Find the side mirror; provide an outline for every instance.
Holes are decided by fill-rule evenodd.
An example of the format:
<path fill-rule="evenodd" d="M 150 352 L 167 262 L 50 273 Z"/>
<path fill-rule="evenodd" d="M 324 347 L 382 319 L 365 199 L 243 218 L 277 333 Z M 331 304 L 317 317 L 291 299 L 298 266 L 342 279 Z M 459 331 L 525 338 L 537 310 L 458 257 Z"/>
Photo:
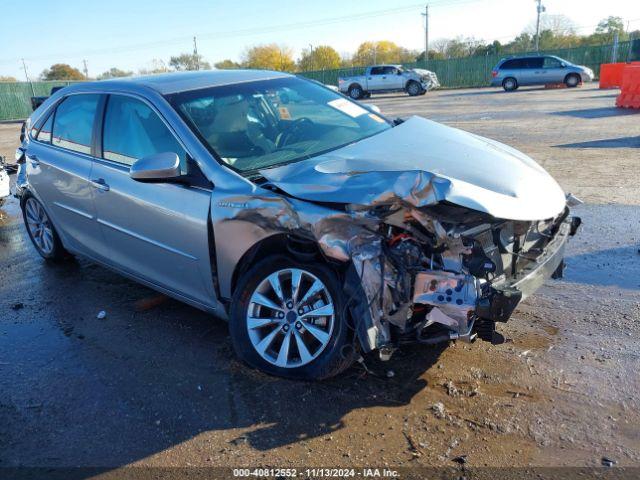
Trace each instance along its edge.
<path fill-rule="evenodd" d="M 560 64 L 561 68 L 566 68 L 566 64 L 564 63 L 562 63 Z"/>
<path fill-rule="evenodd" d="M 138 160 L 131 166 L 129 174 L 132 179 L 139 181 L 166 181 L 173 180 L 181 176 L 180 159 L 176 153 L 170 152 L 164 152 L 144 157 Z"/>
<path fill-rule="evenodd" d="M 398 70 L 397 73 L 397 75 L 401 75 L 404 73 L 402 71 Z"/>
<path fill-rule="evenodd" d="M 369 108 L 372 110 L 377 113 L 381 113 L 381 109 L 376 105 L 369 104 Z"/>

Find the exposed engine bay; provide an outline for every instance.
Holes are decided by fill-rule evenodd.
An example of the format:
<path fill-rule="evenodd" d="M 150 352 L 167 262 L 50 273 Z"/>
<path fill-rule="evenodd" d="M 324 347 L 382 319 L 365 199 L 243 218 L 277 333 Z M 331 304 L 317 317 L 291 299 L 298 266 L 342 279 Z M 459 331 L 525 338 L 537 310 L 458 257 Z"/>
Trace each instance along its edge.
<path fill-rule="evenodd" d="M 454 339 L 473 340 L 476 336 L 495 343 L 501 343 L 501 336 L 495 332 L 495 322 L 506 322 L 520 300 L 540 285 L 533 285 L 536 275 L 524 282 L 528 272 L 536 271 L 547 260 L 553 260 L 547 267 L 556 278 L 562 275 L 562 252 L 567 235 L 574 233 L 580 220 L 568 220 L 568 208 L 556 218 L 538 222 L 510 221 L 501 220 L 457 206 L 441 204 L 430 208 L 418 209 L 388 209 L 381 226 L 380 237 L 353 255 L 356 280 L 353 273 L 347 283 L 357 281 L 364 290 L 368 305 L 351 306 L 354 319 L 368 313 L 371 318 L 370 327 L 365 330 L 358 329 L 364 344 L 387 351 L 400 341 L 414 339 L 424 343 L 436 343 Z"/>

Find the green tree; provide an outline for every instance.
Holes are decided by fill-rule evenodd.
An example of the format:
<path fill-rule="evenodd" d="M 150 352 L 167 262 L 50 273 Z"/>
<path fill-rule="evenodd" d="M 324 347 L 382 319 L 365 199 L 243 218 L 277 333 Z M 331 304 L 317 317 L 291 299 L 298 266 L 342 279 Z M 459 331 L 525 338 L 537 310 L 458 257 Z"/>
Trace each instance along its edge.
<path fill-rule="evenodd" d="M 225 60 L 215 63 L 214 66 L 217 69 L 236 69 L 241 68 L 241 65 L 229 59 L 225 59 Z"/>
<path fill-rule="evenodd" d="M 428 55 L 429 60 L 438 60 L 443 59 L 445 58 L 443 54 L 434 50 L 430 49 L 429 50 L 429 57 Z M 424 51 L 418 53 L 415 57 L 415 62 L 424 62 Z"/>
<path fill-rule="evenodd" d="M 112 68 L 95 77 L 99 80 L 132 76 L 133 72 L 129 71 L 125 71 L 117 68 L 112 66 Z"/>
<path fill-rule="evenodd" d="M 178 71 L 209 70 L 211 69 L 211 65 L 205 61 L 202 55 L 189 53 L 182 53 L 181 55 L 170 57 L 169 65 Z"/>
<path fill-rule="evenodd" d="M 293 71 L 295 68 L 295 63 L 293 59 L 293 52 L 289 47 L 273 43 L 266 45 L 259 45 L 248 48 L 243 55 L 243 66 L 250 68 L 283 71 Z"/>
<path fill-rule="evenodd" d="M 301 71 L 324 70 L 331 69 L 335 69 L 339 68 L 341 64 L 341 60 L 340 56 L 336 50 L 330 46 L 322 45 L 310 50 L 303 50 L 298 66 Z"/>
<path fill-rule="evenodd" d="M 49 69 L 45 69 L 41 74 L 42 80 L 85 80 L 86 78 L 78 69 L 74 68 L 67 64 L 53 64 Z"/>
<path fill-rule="evenodd" d="M 598 24 L 595 31 L 597 33 L 605 33 L 610 34 L 619 33 L 624 31 L 624 23 L 621 17 L 614 16 L 610 16 L 605 19 L 601 20 Z"/>

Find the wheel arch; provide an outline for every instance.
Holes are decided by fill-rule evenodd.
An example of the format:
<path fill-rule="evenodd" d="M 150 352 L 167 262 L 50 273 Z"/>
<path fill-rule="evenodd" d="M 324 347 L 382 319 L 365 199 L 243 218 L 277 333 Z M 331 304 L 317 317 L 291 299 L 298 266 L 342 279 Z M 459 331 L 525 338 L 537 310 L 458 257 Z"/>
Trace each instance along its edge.
<path fill-rule="evenodd" d="M 264 258 L 271 255 L 280 254 L 289 254 L 295 256 L 298 260 L 309 261 L 324 261 L 319 245 L 313 240 L 298 235 L 281 232 L 269 236 L 257 242 L 245 252 L 237 263 L 231 276 L 230 283 L 230 298 L 234 295 L 236 287 L 240 278 L 251 266 L 256 258 Z"/>
<path fill-rule="evenodd" d="M 563 80 L 563 82 L 565 82 L 566 83 L 569 77 L 574 76 L 578 78 L 580 84 L 581 82 L 582 84 L 583 80 L 581 74 L 578 72 L 570 72 L 566 74 Z"/>

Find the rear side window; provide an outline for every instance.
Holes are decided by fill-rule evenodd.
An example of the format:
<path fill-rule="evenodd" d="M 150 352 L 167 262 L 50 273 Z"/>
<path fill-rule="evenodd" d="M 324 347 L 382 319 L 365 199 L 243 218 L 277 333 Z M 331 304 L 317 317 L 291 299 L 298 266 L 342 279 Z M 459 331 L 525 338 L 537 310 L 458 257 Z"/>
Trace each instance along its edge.
<path fill-rule="evenodd" d="M 45 143 L 51 143 L 52 129 L 54 113 L 51 113 L 46 121 L 41 128 L 36 138 L 39 141 Z"/>
<path fill-rule="evenodd" d="M 98 103 L 100 96 L 96 94 L 70 95 L 57 107 L 54 118 L 52 136 L 52 144 L 66 149 L 86 154 L 91 154 L 92 136 L 94 121 Z"/>
<path fill-rule="evenodd" d="M 544 67 L 543 66 L 543 58 L 541 57 L 533 57 L 525 59 L 526 63 L 526 68 L 532 69 L 536 69 Z"/>
<path fill-rule="evenodd" d="M 155 112 L 148 105 L 141 101 L 130 97 L 119 95 L 111 95 L 107 103 L 103 131 L 103 158 L 129 166 L 139 159 L 154 154 L 168 152 L 176 153 L 180 158 L 183 171 L 186 171 L 186 153 L 180 145 L 173 134 Z"/>
<path fill-rule="evenodd" d="M 383 67 L 372 67 L 370 73 L 372 75 L 382 75 L 383 73 Z"/>
<path fill-rule="evenodd" d="M 501 70 L 508 70 L 524 68 L 522 59 L 512 59 L 504 62 L 500 67 Z"/>

